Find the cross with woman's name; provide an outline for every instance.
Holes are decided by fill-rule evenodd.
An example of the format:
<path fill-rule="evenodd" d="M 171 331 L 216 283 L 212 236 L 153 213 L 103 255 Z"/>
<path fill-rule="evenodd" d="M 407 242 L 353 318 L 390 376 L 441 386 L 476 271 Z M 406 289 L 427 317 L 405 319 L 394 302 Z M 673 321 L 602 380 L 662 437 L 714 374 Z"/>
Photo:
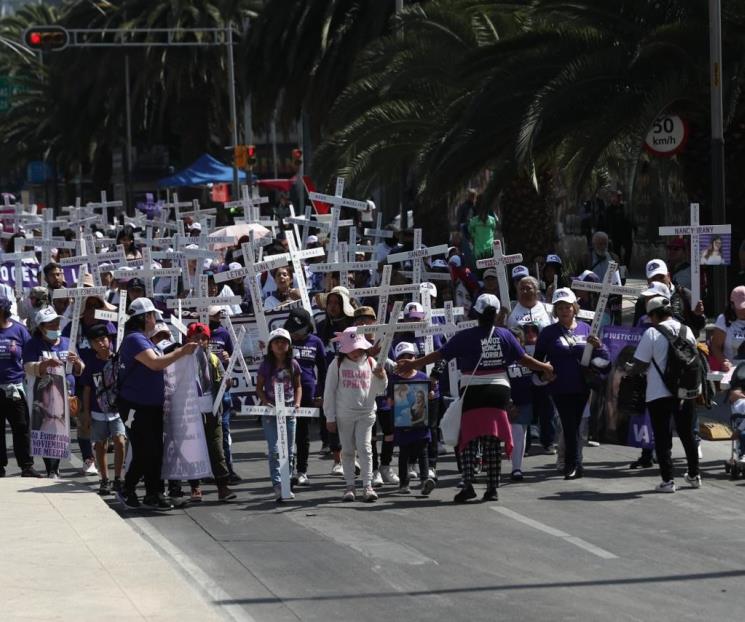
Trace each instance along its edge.
<path fill-rule="evenodd" d="M 102 190 L 100 194 L 100 202 L 91 202 L 87 203 L 87 206 L 95 211 L 100 210 L 101 214 L 104 218 L 106 222 L 113 222 L 113 220 L 109 214 L 109 208 L 117 208 L 121 210 L 123 207 L 123 201 L 119 200 L 115 201 L 111 201 L 107 200 L 107 194 L 105 190 Z"/>
<path fill-rule="evenodd" d="M 511 303 L 509 293 L 509 287 L 506 269 L 506 265 L 517 264 L 523 261 L 523 257 L 520 253 L 509 255 L 503 255 L 502 240 L 495 239 L 493 245 L 493 257 L 486 259 L 478 260 L 476 264 L 478 268 L 488 268 L 492 267 L 496 269 L 501 307 L 507 311 L 511 311 Z"/>
<path fill-rule="evenodd" d="M 278 448 L 281 479 L 281 494 L 283 499 L 291 499 L 291 479 L 289 455 L 289 442 L 287 430 L 287 417 L 308 417 L 313 418 L 319 416 L 319 409 L 303 407 L 295 408 L 286 405 L 283 383 L 274 383 L 275 406 L 243 406 L 239 414 L 246 415 L 276 417 L 278 436 Z"/>
<path fill-rule="evenodd" d="M 637 297 L 645 289 L 613 285 L 611 284 L 615 274 L 618 270 L 618 263 L 610 261 L 602 283 L 596 283 L 574 280 L 571 285 L 572 289 L 591 292 L 600 294 L 599 295 L 590 330 L 590 336 L 597 338 L 600 333 L 602 320 L 610 295 L 614 294 L 616 295 Z M 585 367 L 589 366 L 593 350 L 593 346 L 588 342 L 585 347 L 581 361 L 581 365 Z"/>
<path fill-rule="evenodd" d="M 376 219 L 376 226 L 374 229 L 370 228 L 363 228 L 363 235 L 372 239 L 374 246 L 378 244 L 384 239 L 389 239 L 393 238 L 394 234 L 392 230 L 383 229 L 382 224 L 382 213 L 378 212 Z"/>
<path fill-rule="evenodd" d="M 239 365 L 240 371 L 244 376 L 247 387 L 253 388 L 253 381 L 248 366 L 242 353 L 242 346 L 246 333 L 246 329 L 243 325 L 236 336 L 232 323 L 228 316 L 227 321 L 222 324 L 227 328 L 233 341 L 233 351 L 227 363 L 223 377 L 215 397 L 212 410 L 213 414 L 217 415 L 222 404 L 222 400 L 228 385 L 236 375 L 235 366 Z"/>
<path fill-rule="evenodd" d="M 421 260 L 426 257 L 447 253 L 448 245 L 444 244 L 431 247 L 427 247 L 422 245 L 421 229 L 414 229 L 414 239 L 413 250 L 397 253 L 387 255 L 387 263 L 402 263 L 412 259 L 412 269 L 413 277 L 412 279 L 415 284 L 421 282 L 422 264 Z M 419 295 L 418 292 L 412 295 L 412 300 L 416 301 Z"/>
<path fill-rule="evenodd" d="M 308 293 L 308 289 L 306 284 L 304 267 L 301 260 L 293 232 L 288 230 L 287 240 L 289 253 L 293 268 L 293 270 L 300 294 L 303 308 L 312 316 L 313 312 L 312 307 Z"/>
<path fill-rule="evenodd" d="M 127 319 L 127 294 L 126 290 L 119 290 L 119 300 L 117 312 L 105 310 L 95 310 L 94 315 L 95 319 L 115 323 L 117 327 L 116 351 L 118 351 L 123 341 L 125 326 Z"/>
<path fill-rule="evenodd" d="M 669 226 L 659 227 L 659 235 L 664 236 L 690 236 L 690 259 L 691 277 L 692 307 L 696 306 L 701 299 L 700 282 L 700 267 L 701 263 L 700 250 L 700 235 L 705 234 L 731 234 L 731 225 L 727 224 L 713 225 L 700 225 L 699 218 L 699 203 L 690 203 L 690 226 Z"/>
<path fill-rule="evenodd" d="M 331 206 L 331 212 L 332 216 L 330 232 L 329 247 L 329 259 L 332 261 L 338 261 L 338 250 L 340 219 L 340 213 L 341 207 L 346 207 L 360 211 L 366 210 L 368 206 L 366 201 L 355 200 L 343 197 L 345 181 L 341 176 L 336 179 L 336 187 L 334 195 L 329 195 L 316 192 L 309 192 L 309 199 L 312 201 L 319 201 L 327 203 Z"/>
<path fill-rule="evenodd" d="M 41 263 L 42 267 L 46 266 L 51 260 L 51 253 L 52 249 L 66 249 L 75 250 L 77 246 L 77 242 L 57 239 L 26 238 L 24 241 L 24 247 L 32 247 L 41 249 Z"/>
<path fill-rule="evenodd" d="M 2 256 L 5 263 L 14 263 L 13 273 L 15 294 L 16 298 L 20 300 L 23 296 L 23 290 L 24 274 L 23 265 L 24 261 L 36 260 L 35 252 L 29 251 L 23 252 L 24 242 L 23 238 L 15 238 L 14 243 L 15 253 L 7 253 Z"/>
<path fill-rule="evenodd" d="M 267 204 L 269 201 L 268 197 L 259 196 L 258 191 L 255 187 L 250 189 L 246 184 L 241 186 L 241 199 L 224 203 L 224 208 L 242 208 L 244 219 L 248 222 L 260 223 L 261 219 L 260 208 L 262 204 Z"/>

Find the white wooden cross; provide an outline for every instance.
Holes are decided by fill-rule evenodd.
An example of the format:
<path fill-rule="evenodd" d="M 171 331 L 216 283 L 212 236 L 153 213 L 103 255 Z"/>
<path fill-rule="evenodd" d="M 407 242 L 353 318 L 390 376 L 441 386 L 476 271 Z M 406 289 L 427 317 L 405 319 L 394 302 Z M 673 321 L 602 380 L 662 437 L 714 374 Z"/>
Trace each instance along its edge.
<path fill-rule="evenodd" d="M 106 191 L 102 190 L 100 194 L 100 202 L 90 202 L 86 205 L 94 210 L 101 210 L 101 213 L 107 223 L 114 221 L 109 216 L 109 208 L 116 208 L 123 209 L 123 201 L 108 201 Z"/>
<path fill-rule="evenodd" d="M 373 229 L 369 228 L 363 228 L 363 235 L 372 238 L 374 245 L 378 244 L 384 239 L 389 239 L 394 237 L 393 231 L 382 228 L 382 213 L 378 211 L 376 222 L 376 228 Z"/>
<path fill-rule="evenodd" d="M 319 409 L 306 407 L 294 408 L 285 404 L 284 386 L 280 383 L 274 383 L 275 406 L 243 406 L 239 414 L 244 415 L 263 416 L 272 416 L 276 417 L 278 436 L 278 445 L 281 481 L 281 491 L 282 499 L 291 499 L 291 479 L 289 453 L 290 449 L 287 430 L 287 417 L 319 417 Z"/>
<path fill-rule="evenodd" d="M 329 258 L 333 261 L 338 260 L 338 245 L 339 241 L 338 237 L 340 224 L 340 213 L 341 207 L 348 207 L 359 211 L 363 211 L 367 209 L 367 202 L 344 198 L 343 193 L 345 181 L 343 177 L 338 177 L 336 181 L 335 195 L 322 194 L 317 192 L 310 192 L 309 197 L 311 201 L 320 201 L 330 204 L 332 217 L 331 223 L 329 245 Z"/>
<path fill-rule="evenodd" d="M 696 306 L 701 299 L 700 282 L 700 270 L 701 260 L 699 246 L 700 234 L 731 234 L 731 225 L 727 224 L 711 225 L 700 225 L 699 218 L 699 203 L 691 203 L 690 208 L 690 225 L 677 227 L 673 226 L 659 227 L 660 236 L 690 236 L 690 260 L 691 274 L 692 308 Z"/>
<path fill-rule="evenodd" d="M 95 310 L 94 315 L 95 319 L 115 323 L 117 328 L 116 352 L 121 346 L 124 335 L 125 325 L 127 318 L 127 294 L 126 290 L 119 290 L 119 301 L 117 311 L 99 310 Z"/>
<path fill-rule="evenodd" d="M 249 369 L 242 352 L 242 344 L 244 340 L 246 332 L 245 326 L 242 326 L 237 335 L 228 316 L 227 322 L 222 323 L 228 330 L 233 341 L 233 351 L 229 359 L 214 401 L 212 411 L 216 416 L 221 406 L 223 397 L 229 383 L 235 375 L 235 368 L 237 364 L 244 376 L 245 381 L 249 389 L 253 389 L 253 380 Z"/>
<path fill-rule="evenodd" d="M 142 278 L 145 286 L 145 292 L 147 297 L 152 299 L 155 295 L 153 282 L 155 278 L 164 277 L 169 277 L 171 278 L 180 276 L 182 272 L 181 268 L 177 267 L 157 269 L 153 268 L 151 252 L 150 248 L 145 247 L 141 250 L 143 256 L 141 260 L 135 260 L 142 265 L 140 270 L 136 271 L 117 269 L 112 272 L 112 276 L 117 279 L 123 278 L 127 279 L 137 277 Z M 172 281 L 171 295 L 173 295 L 173 283 Z M 128 262 L 131 268 L 132 262 Z"/>
<path fill-rule="evenodd" d="M 200 203 L 198 199 L 193 199 L 191 205 L 192 209 L 187 211 L 181 211 L 180 214 L 181 217 L 190 217 L 196 221 L 201 221 L 201 216 L 211 216 L 216 214 L 218 208 L 201 208 Z"/>
<path fill-rule="evenodd" d="M 610 295 L 622 295 L 637 297 L 645 288 L 639 288 L 627 287 L 616 285 L 612 285 L 613 278 L 618 269 L 617 262 L 610 261 L 602 283 L 595 283 L 576 280 L 572 282 L 571 288 L 577 290 L 594 292 L 599 294 L 590 330 L 590 335 L 597 338 L 600 333 L 601 325 L 606 306 Z M 582 356 L 581 365 L 585 367 L 589 366 L 593 350 L 593 346 L 587 342 Z"/>
<path fill-rule="evenodd" d="M 23 252 L 24 242 L 23 238 L 15 238 L 14 243 L 15 252 L 10 254 L 5 253 L 2 257 L 4 263 L 14 263 L 14 280 L 15 296 L 19 301 L 23 296 L 23 262 L 29 260 L 36 260 L 35 253 L 32 251 Z"/>
<path fill-rule="evenodd" d="M 478 268 L 485 268 L 494 267 L 497 271 L 498 287 L 501 306 L 509 312 L 511 309 L 508 280 L 506 270 L 507 265 L 520 263 L 523 259 L 522 254 L 504 255 L 503 253 L 501 240 L 496 239 L 493 244 L 493 254 L 492 258 L 478 260 L 476 264 Z"/>
<path fill-rule="evenodd" d="M 44 239 L 51 239 L 52 237 L 54 227 L 66 228 L 70 226 L 69 220 L 55 219 L 53 217 L 53 208 L 46 208 L 43 210 L 41 223 L 42 237 Z"/>
<path fill-rule="evenodd" d="M 428 291 L 431 284 L 427 283 L 416 283 L 396 285 L 390 285 L 392 266 L 388 265 L 383 267 L 380 286 L 361 288 L 349 288 L 350 296 L 358 299 L 374 296 L 379 296 L 378 313 L 378 321 L 383 322 L 387 314 L 388 299 L 390 295 L 410 294 L 417 296 L 423 289 Z M 311 267 L 315 270 L 315 264 Z"/>
<path fill-rule="evenodd" d="M 414 241 L 413 250 L 397 253 L 387 255 L 387 263 L 400 263 L 405 261 L 412 260 L 412 269 L 413 277 L 412 279 L 415 284 L 421 282 L 422 264 L 422 258 L 446 253 L 448 248 L 448 244 L 444 244 L 431 247 L 426 247 L 421 244 L 421 229 L 414 229 Z M 418 295 L 413 295 L 412 299 L 416 302 Z"/>
<path fill-rule="evenodd" d="M 303 308 L 312 316 L 313 312 L 312 307 L 308 293 L 308 290 L 305 278 L 305 269 L 303 264 L 299 255 L 295 237 L 292 231 L 288 231 L 287 236 L 289 255 L 291 259 L 294 273 L 300 295 Z"/>
<path fill-rule="evenodd" d="M 76 241 L 70 241 L 54 239 L 28 238 L 24 240 L 24 247 L 28 247 L 41 248 L 41 263 L 42 267 L 50 263 L 51 257 L 51 250 L 54 248 L 60 249 L 61 248 L 74 250 L 77 246 Z"/>
<path fill-rule="evenodd" d="M 24 212 L 25 205 L 19 201 L 12 203 L 10 201 L 10 195 L 7 193 L 3 193 L 3 212 L 0 216 L 0 220 L 4 222 L 12 221 L 15 233 L 19 230 L 19 227 L 25 223 L 37 223 L 41 221 L 40 217 L 36 214 L 35 209 L 36 206 L 32 206 L 32 212 Z"/>

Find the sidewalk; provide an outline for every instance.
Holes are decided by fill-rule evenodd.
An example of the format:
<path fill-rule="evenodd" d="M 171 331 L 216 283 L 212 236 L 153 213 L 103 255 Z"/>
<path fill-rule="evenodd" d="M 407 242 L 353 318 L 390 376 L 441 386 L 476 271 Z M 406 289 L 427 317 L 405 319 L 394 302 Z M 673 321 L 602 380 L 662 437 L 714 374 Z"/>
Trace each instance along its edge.
<path fill-rule="evenodd" d="M 3 622 L 104 620 L 108 622 L 133 620 L 195 622 L 223 620 L 200 596 L 197 589 L 189 585 L 138 533 L 97 495 L 74 481 L 57 482 L 16 477 L 0 478 L 0 524 L 2 528 L 2 556 L 0 560 L 0 618 Z"/>

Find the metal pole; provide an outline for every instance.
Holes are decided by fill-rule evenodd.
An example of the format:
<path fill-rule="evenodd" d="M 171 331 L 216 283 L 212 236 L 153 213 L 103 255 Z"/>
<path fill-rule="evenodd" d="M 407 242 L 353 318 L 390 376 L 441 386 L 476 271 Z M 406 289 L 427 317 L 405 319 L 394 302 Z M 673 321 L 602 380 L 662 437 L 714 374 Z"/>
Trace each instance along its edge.
<path fill-rule="evenodd" d="M 709 0 L 711 104 L 711 154 L 712 178 L 711 211 L 713 224 L 726 224 L 724 148 L 723 123 L 722 68 L 722 49 L 721 36 L 722 32 L 721 17 L 721 0 Z M 727 280 L 726 269 L 720 268 L 713 268 L 713 274 L 714 312 L 718 313 L 722 309 L 726 299 Z"/>
<path fill-rule="evenodd" d="M 235 76 L 235 70 L 233 52 L 233 34 L 232 23 L 229 23 L 227 29 L 227 58 L 228 70 L 229 92 L 230 108 L 232 131 L 232 148 L 238 147 L 238 127 L 236 97 Z M 233 183 L 232 188 L 233 199 L 237 200 L 239 193 L 239 181 L 238 170 L 233 158 Z"/>
<path fill-rule="evenodd" d="M 126 120 L 126 149 L 127 171 L 127 179 L 125 208 L 128 214 L 132 213 L 131 211 L 133 203 L 132 198 L 132 169 L 133 165 L 132 156 L 132 122 L 131 105 L 130 76 L 129 55 L 125 53 L 125 98 Z"/>
<path fill-rule="evenodd" d="M 400 220 L 399 225 L 400 231 L 406 229 L 407 225 L 406 203 L 404 195 L 407 177 L 407 170 L 405 165 L 402 165 L 399 178 L 399 218 Z M 395 0 L 395 11 L 397 15 L 403 11 L 404 0 Z M 404 37 L 403 27 L 400 27 L 399 31 L 397 34 L 399 39 L 403 41 Z"/>

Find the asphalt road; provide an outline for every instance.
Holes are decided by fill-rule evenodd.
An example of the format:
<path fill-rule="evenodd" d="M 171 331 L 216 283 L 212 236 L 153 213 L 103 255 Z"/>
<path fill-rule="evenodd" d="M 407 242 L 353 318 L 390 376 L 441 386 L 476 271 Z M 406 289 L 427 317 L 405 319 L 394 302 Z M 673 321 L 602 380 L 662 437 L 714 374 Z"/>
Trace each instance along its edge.
<path fill-rule="evenodd" d="M 231 504 L 218 503 L 214 487 L 206 485 L 204 502 L 165 514 L 120 512 L 228 619 L 265 621 L 306 620 L 428 620 L 710 620 L 734 618 L 744 606 L 745 538 L 738 529 L 745 518 L 745 483 L 728 479 L 721 462 L 728 453 L 729 443 L 704 443 L 704 487 L 695 491 L 683 485 L 684 462 L 676 461 L 679 491 L 671 496 L 652 492 L 658 480 L 657 470 L 631 471 L 626 468 L 638 450 L 610 445 L 585 449 L 586 478 L 566 483 L 555 471 L 552 456 L 537 455 L 526 458 L 526 480 L 517 484 L 503 482 L 499 502 L 453 505 L 457 476 L 452 454 L 441 457 L 440 484 L 431 497 L 402 496 L 387 486 L 376 504 L 341 503 L 342 479 L 328 475 L 332 463 L 312 454 L 309 472 L 313 486 L 298 493 L 296 500 L 277 506 L 269 484 L 261 430 L 249 421 L 238 421 L 234 430 L 236 468 L 245 480 L 235 488 L 239 499 Z M 63 475 L 83 481 L 68 463 Z M 86 482 L 94 491 L 97 481 L 89 477 Z M 674 455 L 683 456 L 677 444 Z M 122 511 L 112 500 L 113 511 Z"/>

